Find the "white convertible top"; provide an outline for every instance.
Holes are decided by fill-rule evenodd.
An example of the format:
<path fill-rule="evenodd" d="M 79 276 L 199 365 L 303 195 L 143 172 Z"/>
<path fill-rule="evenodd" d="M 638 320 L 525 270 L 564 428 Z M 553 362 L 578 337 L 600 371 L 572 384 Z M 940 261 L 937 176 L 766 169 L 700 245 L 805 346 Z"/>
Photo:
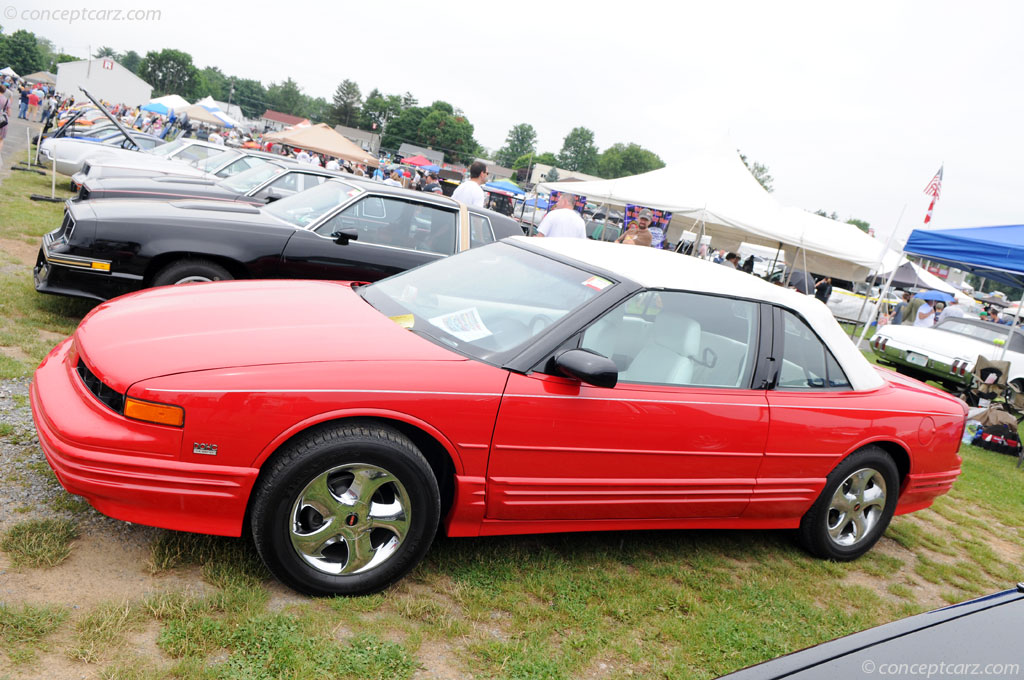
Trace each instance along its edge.
<path fill-rule="evenodd" d="M 710 293 L 773 303 L 791 310 L 804 318 L 827 345 L 843 369 L 854 390 L 862 391 L 879 388 L 885 381 L 855 346 L 838 324 L 829 309 L 814 297 L 783 288 L 729 267 L 667 251 L 585 239 L 512 237 L 516 241 L 607 270 L 637 283 L 646 288 L 660 288 Z"/>

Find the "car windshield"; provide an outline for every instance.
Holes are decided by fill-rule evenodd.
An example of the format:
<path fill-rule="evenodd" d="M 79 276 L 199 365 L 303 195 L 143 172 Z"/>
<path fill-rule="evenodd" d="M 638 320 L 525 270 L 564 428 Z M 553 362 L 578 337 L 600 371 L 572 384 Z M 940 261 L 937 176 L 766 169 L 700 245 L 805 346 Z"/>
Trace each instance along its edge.
<path fill-rule="evenodd" d="M 309 227 L 323 216 L 363 191 L 341 181 L 328 181 L 318 186 L 282 199 L 268 205 L 263 209 L 268 213 L 297 227 Z"/>
<path fill-rule="evenodd" d="M 273 163 L 262 164 L 223 180 L 217 184 L 222 187 L 231 191 L 245 194 L 280 173 L 283 168 Z"/>
<path fill-rule="evenodd" d="M 195 162 L 195 167 L 205 172 L 212 172 L 231 161 L 242 156 L 240 152 L 233 150 L 226 150 L 219 153 L 214 154 L 204 159 Z"/>
<path fill-rule="evenodd" d="M 546 328 L 580 307 L 617 282 L 510 244 L 494 243 L 425 265 L 359 289 L 367 302 L 399 324 L 440 344 L 483 361 L 489 361 L 500 355 L 525 345 Z"/>
<path fill-rule="evenodd" d="M 182 139 L 178 139 L 150 150 L 147 152 L 157 156 L 168 157 L 181 148 L 186 145 L 188 140 Z"/>

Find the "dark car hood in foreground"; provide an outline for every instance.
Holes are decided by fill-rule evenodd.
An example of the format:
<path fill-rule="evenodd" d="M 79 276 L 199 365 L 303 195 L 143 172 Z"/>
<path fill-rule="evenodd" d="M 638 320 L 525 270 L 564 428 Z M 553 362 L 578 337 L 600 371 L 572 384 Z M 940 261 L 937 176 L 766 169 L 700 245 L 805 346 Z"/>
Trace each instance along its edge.
<path fill-rule="evenodd" d="M 233 281 L 158 288 L 127 295 L 98 306 L 82 321 L 74 337 L 79 351 L 91 370 L 110 387 L 122 393 L 134 382 L 153 377 L 208 369 L 269 364 L 338 361 L 417 361 L 460 360 L 464 359 L 409 332 L 375 310 L 345 284 L 333 282 L 272 280 L 268 281 Z"/>
<path fill-rule="evenodd" d="M 110 197 L 125 198 L 170 200 L 193 199 L 209 199 L 234 200 L 240 196 L 237 192 L 233 192 L 219 186 L 215 181 L 203 178 L 169 177 L 145 178 L 114 177 L 107 179 L 87 179 L 84 184 L 90 200 Z"/>
<path fill-rule="evenodd" d="M 897 621 L 828 642 L 723 676 L 732 680 L 762 680 L 784 678 L 804 680 L 885 677 L 1017 677 L 1022 668 L 1021 653 L 1013 640 L 1024 614 L 1024 588 L 1019 584 L 1016 590 L 1010 590 Z"/>

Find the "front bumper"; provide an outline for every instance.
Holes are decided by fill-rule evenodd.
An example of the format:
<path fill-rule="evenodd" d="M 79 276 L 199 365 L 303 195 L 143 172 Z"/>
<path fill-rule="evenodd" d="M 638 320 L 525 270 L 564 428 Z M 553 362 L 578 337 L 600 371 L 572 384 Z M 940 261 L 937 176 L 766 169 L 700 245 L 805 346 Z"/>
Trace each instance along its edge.
<path fill-rule="evenodd" d="M 83 298 L 102 301 L 143 288 L 143 277 L 110 271 L 110 262 L 101 260 L 52 252 L 46 234 L 43 239 L 33 271 L 34 284 L 37 292 Z"/>
<path fill-rule="evenodd" d="M 99 401 L 83 383 L 74 367 L 78 360 L 70 338 L 56 347 L 37 368 L 29 396 L 41 448 L 62 485 L 71 493 L 82 496 L 101 513 L 117 519 L 169 529 L 239 537 L 248 499 L 259 469 L 190 463 L 179 461 L 183 432 L 177 428 L 135 421 L 120 415 Z"/>

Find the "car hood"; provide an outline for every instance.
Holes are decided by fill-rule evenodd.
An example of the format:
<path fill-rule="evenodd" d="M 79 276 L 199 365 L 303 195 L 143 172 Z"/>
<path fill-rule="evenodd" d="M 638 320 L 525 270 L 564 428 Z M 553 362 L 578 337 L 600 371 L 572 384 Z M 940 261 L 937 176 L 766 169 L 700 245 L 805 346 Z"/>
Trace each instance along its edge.
<path fill-rule="evenodd" d="M 345 283 L 318 281 L 230 281 L 151 289 L 124 296 L 98 306 L 83 320 L 75 334 L 76 348 L 90 370 L 108 386 L 124 394 L 133 383 L 146 379 L 193 371 L 271 364 L 349 361 L 459 361 L 465 358 L 409 332 L 369 305 Z"/>
<path fill-rule="evenodd" d="M 171 200 L 195 197 L 232 199 L 239 195 L 221 187 L 213 180 L 201 177 L 112 177 L 108 179 L 102 178 L 96 179 L 88 178 L 84 180 L 84 186 L 89 190 L 91 199 L 109 194 L 125 197 L 152 198 Z"/>
<path fill-rule="evenodd" d="M 882 328 L 877 334 L 915 350 L 934 356 L 963 359 L 972 362 L 981 354 L 990 357 L 994 351 L 1002 349 L 995 345 L 964 335 L 934 328 L 918 327 L 907 325 L 890 325 Z"/>
<path fill-rule="evenodd" d="M 200 178 L 208 176 L 206 172 L 186 162 L 151 156 L 136 152 L 129 152 L 131 156 L 119 155 L 115 157 L 96 157 L 95 161 L 90 158 L 90 176 L 96 175 L 100 177 L 134 176 L 147 173 L 160 174 L 171 174 L 183 176 Z"/>

